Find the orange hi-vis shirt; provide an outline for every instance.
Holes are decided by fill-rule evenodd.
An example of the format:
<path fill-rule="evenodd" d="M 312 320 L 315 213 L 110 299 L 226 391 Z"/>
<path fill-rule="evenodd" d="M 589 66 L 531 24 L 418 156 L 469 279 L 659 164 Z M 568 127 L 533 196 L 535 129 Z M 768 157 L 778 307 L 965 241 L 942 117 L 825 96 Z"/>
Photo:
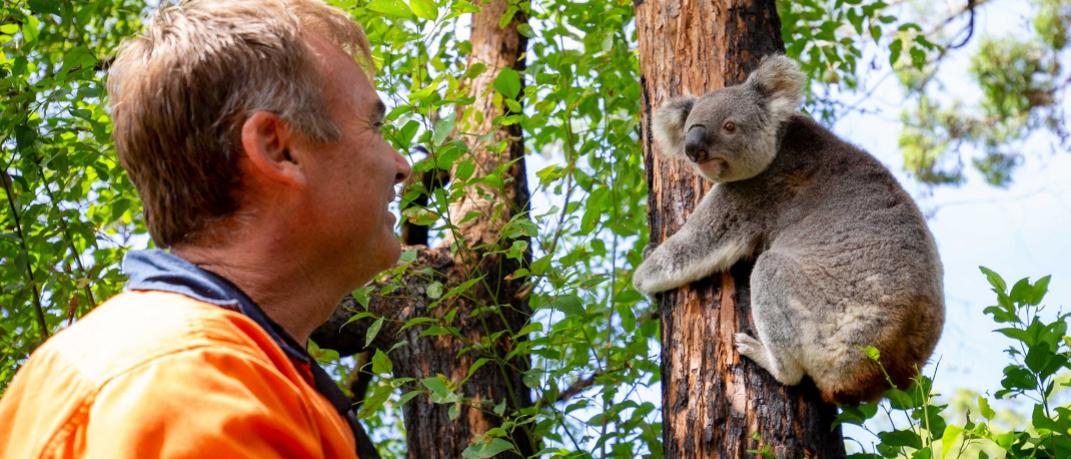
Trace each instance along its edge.
<path fill-rule="evenodd" d="M 262 326 L 242 312 L 172 292 L 134 290 L 116 296 L 40 346 L 18 372 L 0 400 L 0 458 L 356 458 L 355 442 L 350 425 L 316 388 L 311 368 L 295 361 Z"/>

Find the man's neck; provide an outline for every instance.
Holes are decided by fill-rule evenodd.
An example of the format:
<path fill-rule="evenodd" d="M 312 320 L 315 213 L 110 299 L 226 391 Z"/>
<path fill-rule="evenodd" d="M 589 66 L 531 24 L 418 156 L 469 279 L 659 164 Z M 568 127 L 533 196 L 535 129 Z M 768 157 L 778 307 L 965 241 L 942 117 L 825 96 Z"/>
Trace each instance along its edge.
<path fill-rule="evenodd" d="M 301 345 L 305 345 L 313 330 L 327 320 L 339 300 L 346 292 L 333 284 L 330 273 L 309 260 L 296 259 L 297 252 L 259 245 L 254 238 L 232 244 L 209 247 L 183 245 L 172 248 L 173 253 L 202 268 L 213 272 L 229 280 L 244 292 L 274 321 L 278 324 Z"/>

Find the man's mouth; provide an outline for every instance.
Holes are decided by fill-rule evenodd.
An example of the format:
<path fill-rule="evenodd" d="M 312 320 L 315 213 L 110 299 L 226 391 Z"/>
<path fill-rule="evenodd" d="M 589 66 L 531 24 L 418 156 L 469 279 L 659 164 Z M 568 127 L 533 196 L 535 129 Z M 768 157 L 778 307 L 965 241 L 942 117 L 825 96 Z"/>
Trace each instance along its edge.
<path fill-rule="evenodd" d="M 390 218 L 390 224 L 392 225 L 397 222 L 397 217 L 390 209 L 390 205 L 396 201 L 397 197 L 396 192 L 392 192 L 389 197 L 385 205 L 385 209 Z"/>

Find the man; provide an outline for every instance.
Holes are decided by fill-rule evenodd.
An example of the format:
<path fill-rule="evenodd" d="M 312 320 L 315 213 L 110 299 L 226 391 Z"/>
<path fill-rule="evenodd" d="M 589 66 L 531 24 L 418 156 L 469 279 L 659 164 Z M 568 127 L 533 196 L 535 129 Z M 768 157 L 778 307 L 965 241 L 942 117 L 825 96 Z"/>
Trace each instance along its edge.
<path fill-rule="evenodd" d="M 409 165 L 379 134 L 385 110 L 370 81 L 368 46 L 362 30 L 342 12 L 314 0 L 194 0 L 160 11 L 144 35 L 124 43 L 112 67 L 108 85 L 118 155 L 143 200 L 148 229 L 157 245 L 171 249 L 129 252 L 123 266 L 130 279 L 125 290 L 40 347 L 19 371 L 0 404 L 0 457 L 249 457 L 264 458 L 355 457 L 353 423 L 345 397 L 303 349 L 312 330 L 328 318 L 340 298 L 395 262 L 400 252 L 389 204 L 395 197 L 393 186 L 409 176 Z"/>

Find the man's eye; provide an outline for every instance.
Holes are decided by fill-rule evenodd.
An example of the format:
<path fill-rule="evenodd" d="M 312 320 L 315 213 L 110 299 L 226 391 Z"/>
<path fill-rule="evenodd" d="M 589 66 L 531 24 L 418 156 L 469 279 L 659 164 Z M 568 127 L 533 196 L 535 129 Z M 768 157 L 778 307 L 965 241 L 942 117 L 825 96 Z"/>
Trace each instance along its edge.
<path fill-rule="evenodd" d="M 376 131 L 381 131 L 385 124 L 383 121 L 378 121 L 373 123 L 373 126 Z"/>

